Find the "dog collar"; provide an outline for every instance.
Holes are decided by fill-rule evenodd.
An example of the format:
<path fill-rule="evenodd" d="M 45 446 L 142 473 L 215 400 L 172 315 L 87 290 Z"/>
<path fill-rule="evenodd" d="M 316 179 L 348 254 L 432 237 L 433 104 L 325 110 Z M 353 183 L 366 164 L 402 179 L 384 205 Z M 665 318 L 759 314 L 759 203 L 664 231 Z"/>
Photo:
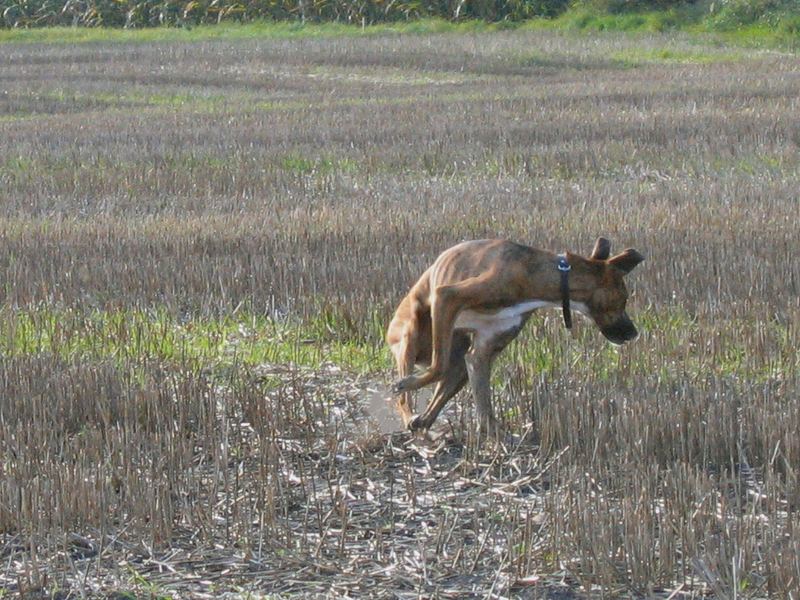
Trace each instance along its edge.
<path fill-rule="evenodd" d="M 571 267 L 568 261 L 566 254 L 559 254 L 558 259 L 557 268 L 560 273 L 560 288 L 562 304 L 564 322 L 566 329 L 571 329 L 572 323 L 569 293 L 569 274 Z"/>

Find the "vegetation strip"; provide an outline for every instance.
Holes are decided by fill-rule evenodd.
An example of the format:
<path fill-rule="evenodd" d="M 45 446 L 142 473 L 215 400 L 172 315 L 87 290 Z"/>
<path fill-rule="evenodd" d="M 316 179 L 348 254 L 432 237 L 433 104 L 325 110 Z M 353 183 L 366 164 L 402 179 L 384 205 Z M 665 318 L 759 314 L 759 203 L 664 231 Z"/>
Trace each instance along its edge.
<path fill-rule="evenodd" d="M 453 21 L 437 18 L 421 18 L 384 23 L 356 24 L 289 20 L 277 21 L 254 19 L 242 22 L 223 21 L 214 25 L 204 24 L 192 26 L 190 21 L 173 22 L 177 27 L 158 26 L 154 23 L 140 24 L 135 28 L 93 27 L 0 28 L 0 42 L 45 43 L 129 42 L 133 43 L 309 39 L 364 36 L 451 34 L 461 35 L 512 30 L 552 30 L 568 32 L 582 31 L 643 33 L 682 32 L 697 40 L 710 39 L 735 47 L 762 47 L 795 50 L 800 42 L 800 18 L 792 7 L 792 0 L 777 1 L 775 9 L 758 7 L 750 0 L 734 0 L 717 9 L 715 3 L 687 3 L 668 10 L 649 10 L 645 8 L 623 10 L 586 7 L 580 3 L 555 17 L 532 17 L 511 21 L 463 20 Z M 6 25 L 12 24 L 6 16 Z"/>

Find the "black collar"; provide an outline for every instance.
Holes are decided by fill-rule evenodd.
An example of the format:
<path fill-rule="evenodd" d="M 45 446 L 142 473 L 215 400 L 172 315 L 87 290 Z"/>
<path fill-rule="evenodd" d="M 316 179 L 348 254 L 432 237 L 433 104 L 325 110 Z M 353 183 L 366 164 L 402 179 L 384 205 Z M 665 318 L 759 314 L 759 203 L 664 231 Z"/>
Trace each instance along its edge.
<path fill-rule="evenodd" d="M 560 273 L 560 288 L 562 304 L 564 322 L 566 329 L 571 329 L 572 323 L 569 293 L 569 274 L 571 267 L 568 261 L 566 254 L 559 254 L 557 267 Z"/>

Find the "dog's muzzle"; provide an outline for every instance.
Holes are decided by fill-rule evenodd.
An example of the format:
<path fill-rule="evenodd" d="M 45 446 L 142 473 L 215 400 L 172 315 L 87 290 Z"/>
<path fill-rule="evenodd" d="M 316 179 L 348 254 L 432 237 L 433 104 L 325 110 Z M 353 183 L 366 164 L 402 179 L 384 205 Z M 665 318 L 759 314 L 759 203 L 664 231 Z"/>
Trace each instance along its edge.
<path fill-rule="evenodd" d="M 607 327 L 601 330 L 602 334 L 610 341 L 615 344 L 623 344 L 634 339 L 638 336 L 638 332 L 635 326 L 631 320 L 626 314 Z"/>

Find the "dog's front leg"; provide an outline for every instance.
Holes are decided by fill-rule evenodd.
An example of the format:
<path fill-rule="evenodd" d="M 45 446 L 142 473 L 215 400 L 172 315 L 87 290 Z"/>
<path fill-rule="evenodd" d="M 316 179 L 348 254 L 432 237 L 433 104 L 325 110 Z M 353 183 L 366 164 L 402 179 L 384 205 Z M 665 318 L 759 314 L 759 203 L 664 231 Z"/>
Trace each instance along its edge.
<path fill-rule="evenodd" d="M 476 404 L 480 427 L 487 435 L 497 438 L 501 433 L 500 428 L 493 414 L 492 405 L 490 380 L 493 355 L 491 351 L 480 348 L 473 348 L 465 357 L 469 381 Z"/>

